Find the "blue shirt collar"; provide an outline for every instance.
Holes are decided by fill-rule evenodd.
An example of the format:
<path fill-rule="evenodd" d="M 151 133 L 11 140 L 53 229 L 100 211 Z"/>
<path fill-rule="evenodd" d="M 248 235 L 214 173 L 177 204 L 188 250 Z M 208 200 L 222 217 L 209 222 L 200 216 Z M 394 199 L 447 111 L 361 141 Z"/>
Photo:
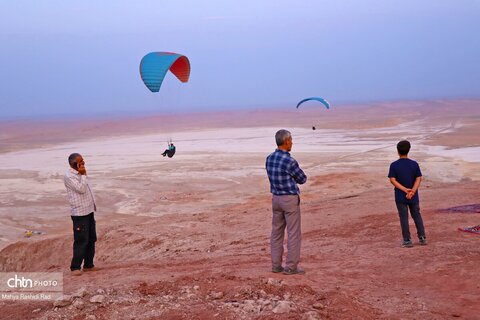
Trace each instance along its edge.
<path fill-rule="evenodd" d="M 277 148 L 275 151 L 278 152 L 287 153 L 285 154 L 289 155 L 291 154 L 287 151 L 282 150 Z"/>

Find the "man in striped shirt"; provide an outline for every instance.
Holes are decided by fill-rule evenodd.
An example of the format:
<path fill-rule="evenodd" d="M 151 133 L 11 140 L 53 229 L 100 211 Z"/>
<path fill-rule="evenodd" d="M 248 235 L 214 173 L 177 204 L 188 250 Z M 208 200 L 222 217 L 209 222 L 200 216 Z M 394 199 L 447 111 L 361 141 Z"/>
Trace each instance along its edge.
<path fill-rule="evenodd" d="M 94 267 L 93 261 L 95 253 L 96 229 L 94 215 L 96 208 L 95 199 L 87 179 L 87 174 L 83 157 L 77 153 L 72 153 L 68 159 L 70 167 L 65 174 L 64 181 L 71 209 L 71 218 L 73 222 L 74 241 L 73 248 L 73 257 L 71 263 L 71 267 L 72 275 L 81 275 L 81 271 L 82 261 L 84 271 L 94 271 L 98 269 Z"/>
<path fill-rule="evenodd" d="M 275 137 L 278 148 L 266 158 L 266 169 L 270 183 L 270 188 L 272 195 L 272 220 L 271 245 L 272 271 L 276 273 L 282 272 L 287 275 L 296 274 L 305 274 L 304 270 L 297 267 L 300 259 L 301 235 L 300 200 L 300 191 L 297 184 L 305 184 L 307 177 L 295 159 L 290 156 L 290 152 L 293 144 L 292 137 L 290 132 L 282 129 L 277 132 Z M 285 268 L 282 267 L 283 245 L 285 226 L 287 229 L 288 236 L 287 251 L 287 258 Z"/>

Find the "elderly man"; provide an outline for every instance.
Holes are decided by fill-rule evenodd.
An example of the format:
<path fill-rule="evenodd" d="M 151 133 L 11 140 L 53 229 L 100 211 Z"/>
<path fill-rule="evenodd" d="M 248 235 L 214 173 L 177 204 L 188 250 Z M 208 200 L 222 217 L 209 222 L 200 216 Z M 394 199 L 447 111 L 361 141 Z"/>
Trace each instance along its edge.
<path fill-rule="evenodd" d="M 290 132 L 282 129 L 277 132 L 275 137 L 278 148 L 266 158 L 266 169 L 270 183 L 270 188 L 272 195 L 272 221 L 271 244 L 272 272 L 277 273 L 282 272 L 287 275 L 296 274 L 303 274 L 306 272 L 298 267 L 300 257 L 301 235 L 300 196 L 300 191 L 297 184 L 304 184 L 308 178 L 300 168 L 296 160 L 289 155 L 293 144 L 292 137 Z M 282 267 L 283 246 L 285 227 L 287 227 L 288 238 L 287 251 L 287 258 L 285 268 Z"/>
<path fill-rule="evenodd" d="M 94 271 L 98 269 L 94 267 L 93 261 L 95 253 L 96 231 L 94 215 L 96 208 L 95 199 L 87 179 L 87 174 L 83 157 L 77 153 L 72 153 L 68 159 L 70 167 L 65 174 L 64 181 L 71 209 L 71 216 L 73 223 L 74 242 L 73 247 L 73 256 L 70 269 L 73 275 L 81 275 L 81 269 L 83 261 L 83 271 Z"/>

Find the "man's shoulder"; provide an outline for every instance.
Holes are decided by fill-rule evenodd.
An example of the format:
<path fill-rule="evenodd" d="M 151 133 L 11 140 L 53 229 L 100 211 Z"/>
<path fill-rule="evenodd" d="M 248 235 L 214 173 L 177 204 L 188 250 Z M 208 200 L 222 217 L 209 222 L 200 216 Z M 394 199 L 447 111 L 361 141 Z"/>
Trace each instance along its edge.
<path fill-rule="evenodd" d="M 395 165 L 399 163 L 400 161 L 400 159 L 398 159 L 392 162 L 391 163 L 390 165 Z"/>
<path fill-rule="evenodd" d="M 281 151 L 279 150 L 275 150 L 275 151 L 271 153 L 271 154 L 267 156 L 267 160 L 271 159 L 275 159 L 275 160 L 279 159 L 283 160 L 284 159 L 293 159 L 288 152 Z"/>
<path fill-rule="evenodd" d="M 70 178 L 68 179 L 74 178 L 78 178 L 80 176 L 77 171 L 74 170 L 69 168 L 65 171 L 64 178 Z"/>
<path fill-rule="evenodd" d="M 410 162 L 416 165 L 418 165 L 418 162 L 415 160 L 409 158 L 407 159 L 411 161 Z"/>
<path fill-rule="evenodd" d="M 409 158 L 399 158 L 391 163 L 390 166 L 395 167 L 400 167 L 406 164 L 416 163 L 415 161 Z"/>
<path fill-rule="evenodd" d="M 400 159 L 398 159 L 390 163 L 389 170 L 389 177 L 390 177 L 401 168 L 401 164 L 399 162 Z"/>
<path fill-rule="evenodd" d="M 271 153 L 267 156 L 267 160 L 271 158 L 278 157 L 279 155 L 279 154 L 278 150 L 275 150 L 275 151 Z"/>

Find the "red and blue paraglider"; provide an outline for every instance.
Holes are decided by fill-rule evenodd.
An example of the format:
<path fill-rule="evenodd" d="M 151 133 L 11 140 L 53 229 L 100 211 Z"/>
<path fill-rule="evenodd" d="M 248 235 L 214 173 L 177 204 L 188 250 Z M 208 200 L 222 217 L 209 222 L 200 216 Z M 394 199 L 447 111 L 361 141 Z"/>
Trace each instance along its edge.
<path fill-rule="evenodd" d="M 187 57 L 180 54 L 168 52 L 151 52 L 143 57 L 140 63 L 140 74 L 144 83 L 151 92 L 159 92 L 162 83 L 166 74 L 169 70 L 183 83 L 188 82 L 190 74 L 190 63 Z"/>
<path fill-rule="evenodd" d="M 169 69 L 182 83 L 188 82 L 190 74 L 190 63 L 187 57 L 180 54 L 169 52 L 151 52 L 144 56 L 141 61 L 139 67 L 140 75 L 146 87 L 152 92 L 159 92 L 163 81 Z M 170 158 L 175 154 L 176 148 L 171 140 L 168 144 L 168 148 L 161 154 Z"/>

